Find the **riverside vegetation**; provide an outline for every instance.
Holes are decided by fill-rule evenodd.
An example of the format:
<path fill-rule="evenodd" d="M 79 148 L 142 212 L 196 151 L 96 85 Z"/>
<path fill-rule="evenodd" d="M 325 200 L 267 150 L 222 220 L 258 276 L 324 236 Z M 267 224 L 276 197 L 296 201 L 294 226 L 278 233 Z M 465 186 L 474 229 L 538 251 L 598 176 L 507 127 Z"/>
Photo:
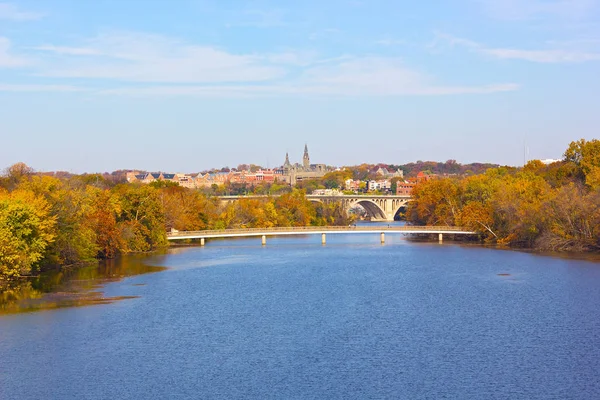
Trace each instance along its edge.
<path fill-rule="evenodd" d="M 582 139 L 571 143 L 564 155 L 563 161 L 544 166 L 539 160 L 530 161 L 522 168 L 501 167 L 489 169 L 483 174 L 460 178 L 433 179 L 419 184 L 413 189 L 413 199 L 407 213 L 407 219 L 410 223 L 429 225 L 455 225 L 481 232 L 485 241 L 494 244 L 554 251 L 600 251 L 600 140 L 587 141 Z"/>
<path fill-rule="evenodd" d="M 262 199 L 243 199 L 232 204 L 221 205 L 219 199 L 198 191 L 163 182 L 145 185 L 114 182 L 102 175 L 90 174 L 59 177 L 36 173 L 24 163 L 18 163 L 8 168 L 0 180 L 0 293 L 16 285 L 21 287 L 22 278 L 45 270 L 60 268 L 87 263 L 99 259 L 113 258 L 119 254 L 146 252 L 167 246 L 166 233 L 168 229 L 189 230 L 289 226 L 343 225 L 352 222 L 339 205 L 314 204 L 307 200 L 302 190 L 294 190 L 281 196 Z"/>
<path fill-rule="evenodd" d="M 245 199 L 223 206 L 218 199 L 203 192 L 163 182 L 144 185 L 123 183 L 98 174 L 88 174 L 59 177 L 36 173 L 25 164 L 19 163 L 8 168 L 0 180 L 0 292 L 5 292 L 22 277 L 46 270 L 81 264 L 122 254 L 150 251 L 167 246 L 166 231 L 170 229 L 185 230 L 293 226 L 347 225 L 353 221 L 338 204 L 314 204 L 307 200 L 303 190 L 294 189 L 278 196 L 261 199 Z M 485 173 L 472 176 L 434 179 L 419 183 L 413 191 L 413 198 L 406 215 L 409 223 L 421 225 L 450 225 L 461 226 L 480 232 L 486 242 L 547 250 L 596 251 L 600 250 L 600 140 L 571 142 L 563 161 L 549 165 L 533 160 L 523 168 L 500 167 L 488 169 Z"/>

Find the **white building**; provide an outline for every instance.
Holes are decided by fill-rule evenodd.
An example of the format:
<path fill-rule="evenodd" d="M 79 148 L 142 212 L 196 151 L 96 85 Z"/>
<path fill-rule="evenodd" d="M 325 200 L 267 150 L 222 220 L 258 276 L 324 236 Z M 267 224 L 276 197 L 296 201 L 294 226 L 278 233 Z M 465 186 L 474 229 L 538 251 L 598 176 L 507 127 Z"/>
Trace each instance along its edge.
<path fill-rule="evenodd" d="M 377 190 L 382 191 L 389 190 L 391 187 L 391 182 L 388 180 L 380 180 L 376 181 L 374 180 L 370 180 L 372 181 L 368 181 L 367 188 L 369 191 L 373 191 Z"/>

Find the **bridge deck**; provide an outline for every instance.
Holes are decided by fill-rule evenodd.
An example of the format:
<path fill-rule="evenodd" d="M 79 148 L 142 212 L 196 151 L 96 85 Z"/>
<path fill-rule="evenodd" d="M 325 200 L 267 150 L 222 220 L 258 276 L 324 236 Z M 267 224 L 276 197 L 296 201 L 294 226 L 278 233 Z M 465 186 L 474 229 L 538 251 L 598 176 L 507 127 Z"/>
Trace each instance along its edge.
<path fill-rule="evenodd" d="M 288 227 L 266 228 L 231 229 L 219 230 L 187 231 L 171 232 L 167 234 L 167 240 L 179 240 L 188 239 L 240 237 L 291 235 L 301 235 L 331 233 L 347 234 L 368 233 L 389 233 L 412 234 L 449 234 L 472 235 L 478 233 L 459 227 L 437 226 L 392 226 L 388 227 L 384 226 L 373 227 L 351 226 L 333 227 Z"/>

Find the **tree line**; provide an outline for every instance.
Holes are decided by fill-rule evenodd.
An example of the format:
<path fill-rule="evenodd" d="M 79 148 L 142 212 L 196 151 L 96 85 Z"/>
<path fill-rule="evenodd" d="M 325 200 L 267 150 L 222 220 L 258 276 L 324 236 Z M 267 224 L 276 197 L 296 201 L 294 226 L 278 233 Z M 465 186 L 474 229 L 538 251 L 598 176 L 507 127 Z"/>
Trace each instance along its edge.
<path fill-rule="evenodd" d="M 587 141 L 583 139 L 570 144 L 561 162 L 545 165 L 538 160 L 530 161 L 522 168 L 501 167 L 489 169 L 483 174 L 459 178 L 442 178 L 421 182 L 413 189 L 413 201 L 408 205 L 407 218 L 410 223 L 418 225 L 437 225 L 460 226 L 479 232 L 488 243 L 556 251 L 600 251 L 600 140 Z"/>
<path fill-rule="evenodd" d="M 166 233 L 169 229 L 186 230 L 347 224 L 351 222 L 340 205 L 314 204 L 307 200 L 303 191 L 293 190 L 278 197 L 268 197 L 264 199 L 243 199 L 237 202 L 223 205 L 218 198 L 199 191 L 161 182 L 148 185 L 120 183 L 99 174 L 69 175 L 60 177 L 36 173 L 24 163 L 18 163 L 8 168 L 0 178 L 0 292 L 21 277 L 47 269 L 76 265 L 129 253 L 150 251 L 167 246 Z"/>

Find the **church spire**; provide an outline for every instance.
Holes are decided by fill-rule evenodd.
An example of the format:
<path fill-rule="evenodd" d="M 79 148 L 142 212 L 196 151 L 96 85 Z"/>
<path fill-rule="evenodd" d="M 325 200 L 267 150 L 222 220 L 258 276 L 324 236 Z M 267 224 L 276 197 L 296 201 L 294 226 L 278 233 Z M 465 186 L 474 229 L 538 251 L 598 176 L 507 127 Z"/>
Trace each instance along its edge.
<path fill-rule="evenodd" d="M 290 167 L 291 165 L 290 161 L 289 160 L 289 156 L 287 152 L 286 151 L 285 164 L 284 162 L 284 167 Z"/>
<path fill-rule="evenodd" d="M 308 151 L 307 144 L 305 144 L 303 159 L 303 165 L 304 169 L 308 170 L 310 167 L 310 159 Z"/>

